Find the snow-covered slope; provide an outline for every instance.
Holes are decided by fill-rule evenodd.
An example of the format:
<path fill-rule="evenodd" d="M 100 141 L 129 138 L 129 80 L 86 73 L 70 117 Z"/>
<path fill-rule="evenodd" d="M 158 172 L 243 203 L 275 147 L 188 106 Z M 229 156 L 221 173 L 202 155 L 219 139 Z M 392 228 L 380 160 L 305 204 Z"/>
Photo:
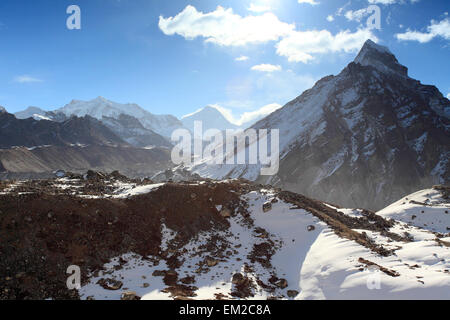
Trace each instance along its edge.
<path fill-rule="evenodd" d="M 32 297 L 39 299 L 71 297 L 85 299 L 358 299 L 450 299 L 450 234 L 413 226 L 405 216 L 401 205 L 395 204 L 381 216 L 364 209 L 344 209 L 297 194 L 239 180 L 214 181 L 202 180 L 174 183 L 155 183 L 149 180 L 129 179 L 117 172 L 109 174 L 91 171 L 82 175 L 67 173 L 64 178 L 41 181 L 0 181 L 0 209 L 5 221 L 17 221 L 0 234 L 5 240 L 0 243 L 0 271 L 11 278 L 1 293 L 3 298 Z M 426 211 L 430 205 L 449 206 L 448 187 L 437 186 L 432 189 L 413 194 L 409 198 L 423 201 L 415 209 Z M 82 267 L 81 289 L 77 292 L 66 288 L 65 267 L 72 264 Z M 429 217 L 435 216 L 434 226 L 445 224 L 440 213 L 429 211 Z M 23 281 L 19 279 L 34 279 L 37 271 L 41 281 Z M 22 278 L 10 277 L 20 272 Z M 398 217 L 406 222 L 392 219 Z"/>
<path fill-rule="evenodd" d="M 404 197 L 398 201 L 377 213 L 378 214 L 386 218 L 390 218 L 407 223 L 411 225 L 435 232 L 446 233 L 450 232 L 450 202 L 449 198 L 450 194 L 450 188 L 438 187 L 431 189 L 426 189 Z"/>
<path fill-rule="evenodd" d="M 212 230 L 199 233 L 186 243 L 181 242 L 177 232 L 162 224 L 161 251 L 166 258 L 162 260 L 155 256 L 144 257 L 132 252 L 114 258 L 99 272 L 93 275 L 80 291 L 82 299 L 120 299 L 124 291 L 131 291 L 143 299 L 171 299 L 180 297 L 198 299 L 442 299 L 450 299 L 450 238 L 438 238 L 434 233 L 397 221 L 389 222 L 361 209 L 355 217 L 355 210 L 343 209 L 335 210 L 333 206 L 312 202 L 303 197 L 279 192 L 271 189 L 258 189 L 240 195 L 240 208 L 229 210 L 226 204 L 216 204 L 217 214 L 223 215 L 229 221 L 229 227 L 224 230 Z M 123 290 L 113 290 L 104 287 L 105 279 L 109 282 L 119 281 Z M 336 221 L 355 226 L 350 229 L 342 228 Z M 324 207 L 331 208 L 332 212 L 324 213 Z M 229 181 L 216 184 L 233 184 L 237 182 Z M 171 260 L 172 268 L 167 264 Z"/>
<path fill-rule="evenodd" d="M 242 177 L 274 185 L 346 207 L 361 207 L 378 210 L 406 194 L 437 184 L 450 183 L 450 102 L 434 86 L 424 85 L 408 76 L 406 67 L 402 66 L 388 49 L 369 40 L 364 45 L 354 62 L 350 63 L 340 74 L 323 78 L 311 89 L 254 125 L 255 129 L 280 129 L 280 169 L 277 175 L 268 177 L 259 176 L 259 166 L 208 165 L 204 163 L 194 167 L 193 171 L 203 176 L 217 179 Z"/>
<path fill-rule="evenodd" d="M 164 137 L 151 130 L 144 127 L 140 121 L 136 118 L 132 116 L 124 114 L 120 114 L 117 118 L 103 116 L 101 122 L 115 133 L 125 141 L 136 147 L 150 147 L 154 146 L 161 147 L 172 147 L 171 143 L 169 142 L 169 138 Z"/>
<path fill-rule="evenodd" d="M 22 119 L 33 118 L 36 120 L 51 120 L 47 115 L 46 111 L 39 108 L 30 106 L 26 110 L 18 112 L 14 114 L 17 119 Z"/>
<path fill-rule="evenodd" d="M 104 117 L 118 118 L 121 114 L 129 115 L 138 119 L 144 127 L 166 137 L 170 137 L 174 130 L 182 126 L 179 120 L 173 116 L 169 115 L 155 115 L 143 109 L 136 104 L 122 104 L 110 101 L 102 97 L 97 98 L 89 101 L 74 100 L 62 108 L 55 111 L 56 112 L 61 112 L 67 116 L 75 115 L 80 117 L 81 116 L 89 115 L 100 120 Z"/>
<path fill-rule="evenodd" d="M 204 108 L 191 114 L 186 115 L 181 119 L 183 126 L 193 132 L 194 128 L 194 121 L 201 121 L 203 125 L 203 131 L 210 129 L 217 129 L 222 131 L 228 129 L 236 129 L 237 126 L 228 121 L 219 110 L 211 106 L 208 106 Z"/>

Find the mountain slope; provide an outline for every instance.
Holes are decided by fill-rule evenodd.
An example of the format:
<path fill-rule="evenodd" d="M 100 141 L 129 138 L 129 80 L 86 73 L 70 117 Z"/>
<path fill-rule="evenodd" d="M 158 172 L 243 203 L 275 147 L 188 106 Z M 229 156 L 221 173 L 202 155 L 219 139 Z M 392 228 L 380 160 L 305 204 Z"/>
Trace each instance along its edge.
<path fill-rule="evenodd" d="M 431 189 L 422 190 L 407 196 L 378 212 L 376 213 L 383 217 L 398 220 L 423 229 L 445 234 L 450 232 L 450 187 L 436 186 Z"/>
<path fill-rule="evenodd" d="M 88 170 L 96 170 L 106 172 L 119 171 L 131 177 L 146 177 L 151 176 L 171 166 L 170 157 L 170 151 L 166 148 L 158 148 L 146 149 L 129 147 L 97 145 L 73 145 L 71 146 L 45 146 L 33 148 L 24 148 L 0 149 L 0 180 L 9 179 L 23 179 L 46 178 L 53 177 L 56 170 L 61 170 L 79 173 Z"/>
<path fill-rule="evenodd" d="M 15 117 L 18 119 L 22 119 L 33 118 L 36 120 L 49 120 L 51 119 L 47 116 L 47 112 L 37 107 L 29 106 L 26 110 L 14 113 Z"/>
<path fill-rule="evenodd" d="M 168 147 L 172 146 L 168 138 L 164 137 L 149 129 L 145 128 L 139 120 L 133 116 L 122 113 L 118 115 L 114 114 L 114 117 L 108 116 L 102 116 L 100 121 L 120 138 L 130 144 L 136 147 L 149 147 L 153 146 L 162 147 Z M 66 114 L 58 110 L 48 112 L 36 107 L 29 107 L 28 109 L 14 114 L 17 119 L 25 119 L 32 118 L 36 120 L 46 120 L 59 122 L 63 122 L 75 116 L 69 112 Z M 78 112 L 79 116 L 82 117 L 83 112 Z M 93 110 L 91 113 L 96 114 L 97 110 Z M 107 114 L 112 110 L 108 110 Z"/>
<path fill-rule="evenodd" d="M 149 147 L 153 146 L 162 147 L 171 147 L 172 145 L 169 141 L 169 139 L 164 137 L 149 129 L 146 129 L 137 118 L 124 114 L 120 114 L 117 118 L 102 116 L 101 122 L 110 129 L 117 135 L 130 144 L 137 147 Z"/>
<path fill-rule="evenodd" d="M 228 129 L 237 129 L 237 126 L 228 121 L 223 115 L 220 111 L 213 107 L 208 106 L 194 113 L 184 116 L 181 120 L 184 127 L 193 132 L 194 128 L 194 121 L 201 121 L 203 126 L 203 131 L 210 129 L 217 129 L 222 131 Z"/>
<path fill-rule="evenodd" d="M 154 115 L 135 104 L 121 104 L 110 101 L 102 97 L 97 98 L 89 101 L 74 100 L 65 106 L 55 111 L 56 112 L 60 112 L 68 116 L 83 116 L 88 115 L 101 121 L 103 117 L 108 117 L 118 119 L 121 114 L 132 116 L 138 119 L 144 127 L 166 137 L 170 137 L 172 132 L 176 129 L 182 126 L 181 122 L 173 116 L 169 115 Z"/>
<path fill-rule="evenodd" d="M 88 116 L 83 118 L 73 117 L 61 123 L 52 121 L 43 120 L 41 121 L 30 118 L 22 120 L 17 118 L 13 115 L 3 111 L 0 115 L 0 148 L 8 148 L 16 146 L 33 147 L 47 145 L 69 145 L 74 144 L 97 145 L 127 145 L 124 141 L 117 136 L 110 130 L 97 120 Z"/>
<path fill-rule="evenodd" d="M 201 165 L 193 169 L 201 175 L 215 178 L 232 177 L 242 177 L 267 183 L 347 207 L 360 207 L 379 209 L 407 194 L 440 183 L 450 183 L 450 102 L 433 86 L 424 85 L 407 76 L 407 68 L 401 65 L 389 50 L 368 40 L 363 47 L 354 62 L 350 63 L 339 75 L 326 77 L 317 82 L 315 86 L 253 126 L 256 129 L 279 129 L 281 158 L 279 174 L 268 178 L 258 176 L 259 168 L 254 166 L 224 166 L 220 167 Z"/>
<path fill-rule="evenodd" d="M 439 234 L 414 227 L 403 222 L 385 219 L 367 210 L 342 209 L 293 193 L 235 180 L 153 184 L 149 181 L 131 180 L 117 174 L 105 175 L 90 172 L 84 179 L 76 176 L 44 181 L 10 182 L 0 183 L 0 206 L 2 223 L 0 253 L 0 286 L 9 289 L 0 291 L 0 299 L 44 298 L 119 299 L 123 298 L 166 299 L 450 299 L 450 234 Z M 74 264 L 82 267 L 83 283 L 79 292 L 66 290 L 66 266 Z"/>

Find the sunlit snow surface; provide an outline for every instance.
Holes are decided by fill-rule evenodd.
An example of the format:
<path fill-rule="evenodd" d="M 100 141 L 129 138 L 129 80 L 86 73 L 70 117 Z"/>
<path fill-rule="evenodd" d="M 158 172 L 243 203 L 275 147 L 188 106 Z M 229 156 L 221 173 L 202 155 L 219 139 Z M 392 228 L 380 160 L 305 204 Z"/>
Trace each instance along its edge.
<path fill-rule="evenodd" d="M 433 189 L 426 189 L 405 197 L 384 209 L 378 212 L 378 214 L 386 218 L 390 218 L 408 223 L 408 224 L 432 231 L 437 232 L 446 233 L 450 232 L 449 227 L 450 229 L 450 203 L 444 201 L 440 192 Z"/>
<path fill-rule="evenodd" d="M 254 226 L 249 228 L 240 215 L 230 218 L 230 229 L 221 234 L 229 242 L 231 250 L 235 252 L 204 273 L 196 273 L 197 265 L 208 256 L 208 252 L 197 250 L 212 236 L 211 232 L 203 232 L 185 246 L 181 260 L 185 259 L 183 266 L 176 270 L 180 278 L 187 276 L 195 276 L 195 281 L 192 285 L 197 287 L 195 299 L 215 299 L 217 294 L 221 294 L 228 299 L 236 299 L 229 294 L 233 291 L 232 277 L 234 273 L 240 272 L 252 279 L 259 279 L 266 283 L 273 274 L 288 281 L 288 287 L 284 289 L 277 288 L 274 292 L 268 292 L 257 284 L 250 299 L 266 299 L 270 296 L 288 300 L 287 290 L 294 290 L 300 292 L 294 299 L 450 299 L 450 248 L 438 245 L 432 232 L 399 222 L 389 231 L 402 235 L 406 232 L 415 240 L 409 243 L 393 241 L 378 233 L 361 230 L 354 230 L 358 232 L 365 232 L 369 238 L 389 249 L 397 248 L 395 255 L 383 258 L 353 241 L 338 237 L 333 231 L 311 214 L 301 209 L 292 209 L 292 205 L 280 200 L 273 204 L 272 210 L 264 214 L 262 205 L 276 196 L 268 189 L 245 194 L 242 198 L 248 202 Z M 137 255 L 130 253 L 122 256 L 127 262 L 123 269 L 114 271 L 114 265 L 118 263 L 118 257 L 106 265 L 103 274 L 98 277 L 90 279 L 88 284 L 81 288 L 80 294 L 83 299 L 92 296 L 97 299 L 119 299 L 123 290 L 132 290 L 144 299 L 172 299 L 171 294 L 162 292 L 165 287 L 161 277 L 152 277 L 154 270 L 169 270 L 162 259 L 157 266 Z M 253 263 L 247 257 L 254 245 L 265 241 L 254 231 L 258 226 L 269 232 L 269 239 L 273 241 L 276 252 L 271 259 L 271 267 L 264 267 L 257 262 Z M 112 277 L 123 282 L 123 289 L 116 291 L 108 291 L 95 283 L 102 278 Z M 358 262 L 359 258 L 363 258 L 391 270 L 398 272 L 401 276 L 393 277 L 378 270 L 373 270 Z M 175 236 L 175 232 L 163 225 L 162 248 L 167 249 Z M 414 195 L 413 198 L 429 197 L 431 201 L 439 201 L 433 195 L 434 190 L 426 190 Z M 361 211 L 348 209 L 339 209 L 345 214 L 358 217 Z M 393 215 L 393 209 L 399 206 L 395 204 L 379 213 Z M 253 271 L 245 273 L 244 264 L 251 266 Z M 316 227 L 312 232 L 307 230 L 309 225 Z M 402 218 L 403 214 L 400 209 L 397 217 Z M 144 283 L 149 283 L 148 287 L 144 289 Z"/>

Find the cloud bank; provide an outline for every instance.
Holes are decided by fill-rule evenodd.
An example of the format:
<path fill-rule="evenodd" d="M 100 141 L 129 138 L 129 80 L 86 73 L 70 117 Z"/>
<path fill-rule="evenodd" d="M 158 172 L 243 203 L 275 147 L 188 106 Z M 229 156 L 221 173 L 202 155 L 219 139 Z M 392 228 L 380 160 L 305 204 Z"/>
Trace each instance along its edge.
<path fill-rule="evenodd" d="M 21 75 L 14 78 L 13 81 L 19 83 L 34 83 L 43 82 L 43 80 L 27 75 Z"/>
<path fill-rule="evenodd" d="M 242 16 L 235 14 L 231 8 L 227 9 L 220 6 L 211 12 L 205 13 L 198 11 L 193 5 L 189 5 L 174 17 L 159 17 L 159 27 L 165 35 L 179 35 L 190 41 L 201 36 L 205 42 L 223 46 L 241 46 L 271 42 L 276 42 L 276 51 L 278 55 L 286 57 L 290 61 L 307 63 L 314 59 L 314 55 L 332 52 L 351 52 L 359 50 L 367 39 L 378 41 L 377 37 L 369 29 L 360 29 L 354 32 L 347 30 L 342 31 L 334 35 L 327 30 L 298 31 L 295 25 L 280 21 L 277 16 L 269 12 L 259 15 Z M 316 1 L 298 1 L 302 3 L 317 4 Z"/>
<path fill-rule="evenodd" d="M 447 18 L 439 22 L 432 20 L 430 24 L 427 28 L 426 32 L 408 30 L 404 33 L 395 34 L 397 39 L 403 41 L 416 41 L 421 43 L 425 43 L 429 42 L 435 38 L 440 37 L 450 41 L 450 19 Z"/>

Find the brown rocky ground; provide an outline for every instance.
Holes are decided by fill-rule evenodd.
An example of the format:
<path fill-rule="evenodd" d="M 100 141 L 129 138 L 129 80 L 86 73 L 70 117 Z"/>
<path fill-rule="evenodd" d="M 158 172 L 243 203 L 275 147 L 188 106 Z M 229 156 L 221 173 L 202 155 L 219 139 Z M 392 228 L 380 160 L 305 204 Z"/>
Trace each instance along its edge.
<path fill-rule="evenodd" d="M 78 292 L 66 289 L 66 270 L 69 265 L 80 265 L 83 274 L 91 274 L 102 269 L 109 260 L 122 254 L 133 252 L 149 259 L 164 260 L 170 270 L 161 270 L 159 275 L 164 277 L 164 283 L 168 286 L 165 290 L 175 298 L 187 298 L 195 296 L 196 287 L 192 285 L 195 279 L 178 275 L 175 269 L 184 263 L 178 259 L 182 253 L 177 251 L 202 231 L 226 231 L 230 225 L 228 219 L 230 215 L 241 215 L 251 227 L 252 221 L 247 210 L 248 206 L 240 197 L 250 191 L 263 189 L 262 185 L 254 185 L 242 180 L 219 182 L 214 181 L 167 183 L 149 193 L 123 198 L 115 198 L 107 195 L 112 194 L 119 183 L 126 183 L 141 186 L 153 183 L 148 180 L 131 180 L 117 173 L 106 175 L 91 171 L 84 175 L 69 175 L 64 181 L 65 188 L 57 187 L 56 180 L 31 181 L 19 183 L 9 181 L 0 183 L 0 299 L 79 299 Z M 408 241 L 409 239 L 387 232 L 392 223 L 366 210 L 361 218 L 349 217 L 317 201 L 289 192 L 278 191 L 278 197 L 298 208 L 305 209 L 327 224 L 340 236 L 355 241 L 381 255 L 391 255 L 391 251 L 373 243 L 364 235 L 351 229 L 363 229 L 382 232 L 386 236 L 398 241 Z M 213 266 L 233 252 L 225 238 L 212 238 L 205 246 L 197 248 L 198 253 L 207 251 L 210 255 L 199 268 L 198 272 Z M 256 231 L 259 238 L 267 238 L 265 242 L 251 249 L 248 259 L 267 267 L 277 244 L 267 237 L 267 232 L 261 228 Z M 254 285 L 253 280 L 237 276 L 234 297 L 251 297 L 251 289 Z M 166 250 L 161 249 L 161 227 L 162 223 L 176 232 L 176 238 Z M 283 281 L 274 276 L 274 283 L 257 283 L 268 288 L 283 287 Z M 216 205 L 224 205 L 220 212 Z"/>

